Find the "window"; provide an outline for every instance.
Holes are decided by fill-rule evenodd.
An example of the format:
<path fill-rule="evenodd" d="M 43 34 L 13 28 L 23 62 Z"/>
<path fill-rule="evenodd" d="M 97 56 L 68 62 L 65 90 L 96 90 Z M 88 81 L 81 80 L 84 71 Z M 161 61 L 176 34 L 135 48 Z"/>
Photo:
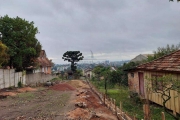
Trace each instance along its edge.
<path fill-rule="evenodd" d="M 131 77 L 134 78 L 134 73 L 131 73 Z"/>
<path fill-rule="evenodd" d="M 156 80 L 161 77 L 163 76 L 161 75 L 157 75 L 153 74 L 151 75 L 152 79 L 152 86 L 156 88 L 155 89 L 159 90 L 163 90 L 163 85 L 162 87 L 163 84 L 162 83 L 164 82 Z"/>

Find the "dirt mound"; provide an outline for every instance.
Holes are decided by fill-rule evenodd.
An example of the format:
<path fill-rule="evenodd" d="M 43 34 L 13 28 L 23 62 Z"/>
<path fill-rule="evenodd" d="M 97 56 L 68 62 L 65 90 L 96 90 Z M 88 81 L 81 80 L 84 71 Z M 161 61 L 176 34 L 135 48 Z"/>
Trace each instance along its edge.
<path fill-rule="evenodd" d="M 86 120 L 84 119 L 89 119 L 89 115 L 90 117 L 89 112 L 89 111 L 85 109 L 77 108 L 76 109 L 68 113 L 67 112 L 68 119 L 81 119 Z"/>
<path fill-rule="evenodd" d="M 21 93 L 22 92 L 26 92 L 37 91 L 37 89 L 29 87 L 23 87 L 25 88 L 21 88 L 16 91 Z"/>
<path fill-rule="evenodd" d="M 55 90 L 60 91 L 71 91 L 76 89 L 71 86 L 65 83 L 60 83 L 62 84 L 57 84 L 53 86 L 52 86 L 49 88 Z"/>

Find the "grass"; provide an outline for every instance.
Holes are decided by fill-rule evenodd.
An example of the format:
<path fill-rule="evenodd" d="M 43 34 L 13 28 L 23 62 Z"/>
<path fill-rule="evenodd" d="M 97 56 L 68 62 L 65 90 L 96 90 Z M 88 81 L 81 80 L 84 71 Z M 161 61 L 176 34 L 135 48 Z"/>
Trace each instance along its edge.
<path fill-rule="evenodd" d="M 33 92 L 27 92 L 23 93 L 19 93 L 18 96 L 19 98 L 31 100 L 32 99 L 35 97 Z"/>
<path fill-rule="evenodd" d="M 116 99 L 116 105 L 119 106 L 120 104 L 120 100 L 122 103 L 122 109 L 131 116 L 136 116 L 137 119 L 142 119 L 144 118 L 143 109 L 143 105 L 141 101 L 138 97 L 132 98 L 129 97 L 129 91 L 127 86 L 119 86 L 119 87 L 108 89 L 107 93 L 110 98 Z M 164 112 L 163 108 L 159 106 L 155 105 L 151 105 L 150 107 L 151 111 L 151 119 L 154 120 L 160 120 L 161 118 L 161 112 Z M 100 92 L 105 93 L 104 86 L 104 82 L 102 81 L 91 81 L 91 82 Z M 173 120 L 173 116 L 172 118 L 169 114 L 165 113 L 165 116 L 167 120 Z"/>

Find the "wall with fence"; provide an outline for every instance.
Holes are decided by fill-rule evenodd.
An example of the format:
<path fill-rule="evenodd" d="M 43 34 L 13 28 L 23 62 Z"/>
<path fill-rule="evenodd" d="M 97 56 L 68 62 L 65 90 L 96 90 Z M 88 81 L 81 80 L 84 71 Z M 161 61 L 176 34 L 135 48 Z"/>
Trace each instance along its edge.
<path fill-rule="evenodd" d="M 41 73 L 34 73 L 32 74 L 26 74 L 26 84 L 28 85 L 32 84 L 30 85 L 38 83 L 43 83 L 52 79 L 58 76 L 49 74 Z"/>
<path fill-rule="evenodd" d="M 17 87 L 18 86 L 18 82 L 20 81 L 24 84 L 26 83 L 26 79 L 25 74 L 24 76 L 22 72 L 15 72 L 15 69 L 0 69 L 0 89 L 7 88 L 13 86 Z"/>

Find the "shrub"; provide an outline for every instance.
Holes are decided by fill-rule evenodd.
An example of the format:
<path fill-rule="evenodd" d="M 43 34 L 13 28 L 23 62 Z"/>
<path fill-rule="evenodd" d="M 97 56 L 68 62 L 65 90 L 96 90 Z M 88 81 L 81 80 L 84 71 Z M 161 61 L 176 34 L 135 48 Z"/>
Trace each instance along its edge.
<path fill-rule="evenodd" d="M 21 88 L 22 86 L 22 82 L 20 80 L 18 83 L 18 87 Z"/>

